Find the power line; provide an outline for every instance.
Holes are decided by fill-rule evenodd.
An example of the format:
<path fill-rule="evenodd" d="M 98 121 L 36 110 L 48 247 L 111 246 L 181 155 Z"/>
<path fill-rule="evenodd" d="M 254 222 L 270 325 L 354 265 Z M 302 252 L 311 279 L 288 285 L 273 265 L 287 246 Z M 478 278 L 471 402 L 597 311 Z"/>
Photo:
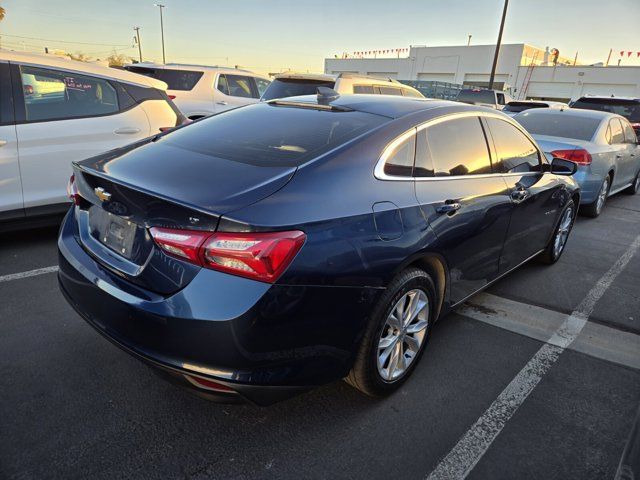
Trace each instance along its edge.
<path fill-rule="evenodd" d="M 58 40 L 42 38 L 25 36 L 13 35 L 2 33 L 2 36 L 18 38 L 34 40 L 49 42 L 64 43 L 70 44 L 85 45 L 110 46 L 117 47 L 121 47 L 128 46 L 125 44 L 98 43 L 92 42 L 86 42 L 70 41 Z"/>

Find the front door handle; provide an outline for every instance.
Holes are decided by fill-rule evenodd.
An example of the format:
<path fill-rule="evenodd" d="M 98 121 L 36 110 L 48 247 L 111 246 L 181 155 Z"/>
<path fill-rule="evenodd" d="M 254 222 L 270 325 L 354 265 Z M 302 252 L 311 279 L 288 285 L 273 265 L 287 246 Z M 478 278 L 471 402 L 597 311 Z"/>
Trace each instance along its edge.
<path fill-rule="evenodd" d="M 528 191 L 524 189 L 519 189 L 511 192 L 511 198 L 517 201 L 521 201 L 525 199 L 528 195 Z"/>
<path fill-rule="evenodd" d="M 447 214 L 455 212 L 461 208 L 461 204 L 460 203 L 448 200 L 442 205 L 436 208 L 436 212 L 442 214 Z"/>
<path fill-rule="evenodd" d="M 130 127 L 122 127 L 117 129 L 113 132 L 116 134 L 123 135 L 128 135 L 135 134 L 140 132 L 140 128 Z"/>
<path fill-rule="evenodd" d="M 219 105 L 225 106 L 228 105 L 228 102 L 224 101 L 217 101 L 219 102 L 215 102 Z"/>

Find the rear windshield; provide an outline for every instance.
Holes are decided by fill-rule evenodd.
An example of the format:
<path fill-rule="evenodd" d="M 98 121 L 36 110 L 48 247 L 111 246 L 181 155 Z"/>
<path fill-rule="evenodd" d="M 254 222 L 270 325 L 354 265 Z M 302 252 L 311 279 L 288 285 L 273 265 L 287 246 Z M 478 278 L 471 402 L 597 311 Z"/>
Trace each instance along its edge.
<path fill-rule="evenodd" d="M 597 99 L 581 98 L 572 104 L 572 108 L 596 110 L 610 112 L 623 116 L 632 123 L 640 123 L 640 101 L 613 99 Z"/>
<path fill-rule="evenodd" d="M 157 69 L 148 67 L 126 66 L 125 69 L 134 73 L 145 75 L 167 83 L 169 90 L 178 90 L 187 91 L 192 90 L 204 73 L 199 71 L 181 70 Z"/>
<path fill-rule="evenodd" d="M 460 102 L 471 103 L 478 103 L 495 104 L 496 102 L 494 91 L 488 90 L 464 89 L 459 92 L 456 100 Z"/>
<path fill-rule="evenodd" d="M 323 87 L 334 88 L 335 82 L 331 81 L 327 81 L 300 79 L 275 79 L 266 89 L 261 98 L 263 100 L 269 100 L 289 97 L 293 96 L 312 95 L 317 94 L 317 87 Z"/>
<path fill-rule="evenodd" d="M 535 103 L 513 102 L 509 102 L 503 109 L 504 112 L 520 112 L 524 111 L 528 109 L 537 108 L 547 108 L 549 105 L 542 103 Z"/>
<path fill-rule="evenodd" d="M 594 135 L 601 122 L 601 119 L 588 118 L 559 111 L 547 112 L 538 111 L 534 113 L 526 112 L 515 117 L 518 122 L 530 133 L 536 135 L 542 135 L 576 139 L 590 141 Z"/>
<path fill-rule="evenodd" d="M 390 120 L 386 117 L 355 111 L 339 112 L 260 103 L 232 110 L 211 116 L 185 128 L 179 129 L 162 139 L 170 145 L 208 155 L 248 164 L 270 167 L 281 166 L 297 166 L 347 142 L 352 139 Z"/>

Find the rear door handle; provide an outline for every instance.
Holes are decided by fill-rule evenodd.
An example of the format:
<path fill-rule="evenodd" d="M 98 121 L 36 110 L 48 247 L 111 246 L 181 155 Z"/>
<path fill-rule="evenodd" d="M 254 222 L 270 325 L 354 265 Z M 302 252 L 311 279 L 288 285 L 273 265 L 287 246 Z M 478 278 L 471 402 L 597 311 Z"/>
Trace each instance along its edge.
<path fill-rule="evenodd" d="M 224 106 L 228 105 L 228 102 L 224 101 L 220 101 L 216 102 L 218 105 L 222 105 Z"/>
<path fill-rule="evenodd" d="M 140 132 L 140 128 L 130 127 L 122 127 L 115 130 L 114 133 L 120 135 L 130 135 L 135 134 Z"/>
<path fill-rule="evenodd" d="M 442 214 L 446 214 L 454 212 L 460 209 L 461 208 L 461 204 L 460 203 L 448 200 L 446 203 L 436 208 L 436 212 Z"/>

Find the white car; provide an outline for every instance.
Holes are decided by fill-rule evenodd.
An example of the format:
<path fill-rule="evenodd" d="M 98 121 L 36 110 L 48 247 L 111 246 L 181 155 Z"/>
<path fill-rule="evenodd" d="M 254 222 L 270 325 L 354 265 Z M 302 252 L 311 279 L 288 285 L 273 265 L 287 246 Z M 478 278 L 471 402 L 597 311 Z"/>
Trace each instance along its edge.
<path fill-rule="evenodd" d="M 64 211 L 68 206 L 66 187 L 72 171 L 70 162 L 84 159 L 156 134 L 165 129 L 174 127 L 184 121 L 184 117 L 166 96 L 166 83 L 125 71 L 50 55 L 39 55 L 0 50 L 0 222 L 36 217 Z"/>
<path fill-rule="evenodd" d="M 194 120 L 205 116 L 257 102 L 270 83 L 269 79 L 246 70 L 222 67 L 176 64 L 138 63 L 124 66 L 126 70 L 151 77 L 167 83 L 169 96 L 187 118 Z"/>
<path fill-rule="evenodd" d="M 502 112 L 512 117 L 519 113 L 529 109 L 542 108 L 549 108 L 558 110 L 562 110 L 570 108 L 568 104 L 562 102 L 541 100 L 515 100 L 507 103 L 502 110 Z"/>
<path fill-rule="evenodd" d="M 276 76 L 263 94 L 260 100 L 264 101 L 287 97 L 317 94 L 317 87 L 328 87 L 340 94 L 379 94 L 405 96 L 419 98 L 425 97 L 416 89 L 392 79 L 387 79 L 355 74 L 317 74 L 286 72 Z"/>

